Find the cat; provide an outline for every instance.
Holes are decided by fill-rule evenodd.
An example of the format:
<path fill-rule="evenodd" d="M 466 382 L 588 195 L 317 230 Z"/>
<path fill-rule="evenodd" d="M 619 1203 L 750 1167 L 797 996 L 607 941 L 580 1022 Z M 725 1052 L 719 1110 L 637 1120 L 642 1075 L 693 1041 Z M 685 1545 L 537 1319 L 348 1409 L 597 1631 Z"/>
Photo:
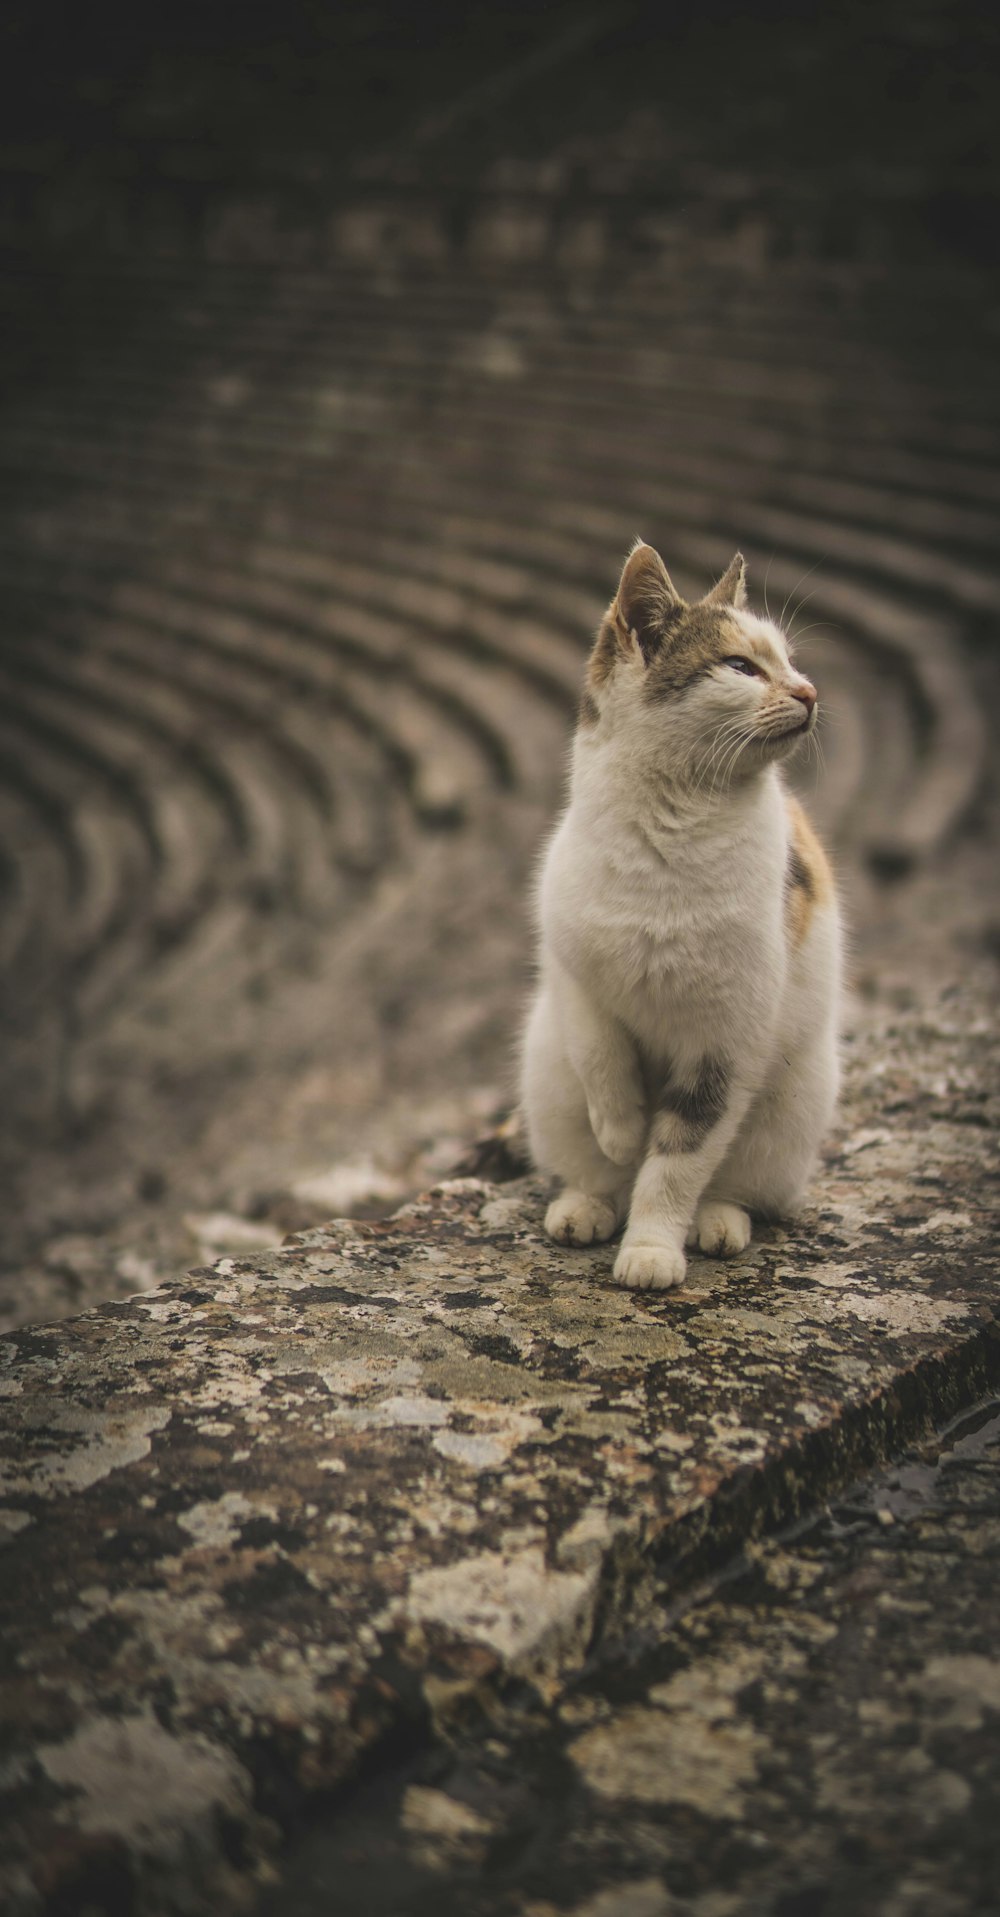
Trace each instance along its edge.
<path fill-rule="evenodd" d="M 607 1239 L 626 1223 L 613 1277 L 630 1288 L 664 1288 L 684 1280 L 686 1244 L 716 1257 L 742 1252 L 751 1240 L 750 1213 L 788 1218 L 799 1208 L 838 1092 L 842 933 L 838 902 L 827 857 L 778 769 L 817 724 L 817 691 L 790 661 L 787 638 L 776 624 L 747 611 L 744 560 L 738 553 L 717 585 L 695 604 L 683 601 L 655 549 L 636 542 L 591 654 L 574 743 L 569 803 L 548 845 L 537 890 L 541 961 L 522 1044 L 521 1105 L 534 1163 L 564 1182 L 544 1217 L 549 1237 L 578 1247 Z"/>

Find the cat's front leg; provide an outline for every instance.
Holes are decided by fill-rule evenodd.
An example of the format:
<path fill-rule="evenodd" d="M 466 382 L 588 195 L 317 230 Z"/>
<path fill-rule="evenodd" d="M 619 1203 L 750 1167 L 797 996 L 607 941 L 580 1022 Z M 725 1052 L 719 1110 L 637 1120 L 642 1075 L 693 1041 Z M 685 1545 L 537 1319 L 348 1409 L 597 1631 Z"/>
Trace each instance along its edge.
<path fill-rule="evenodd" d="M 645 1106 L 629 1097 L 630 1087 L 598 1080 L 595 1090 L 593 1079 L 587 1094 L 588 1117 L 599 1148 L 611 1162 L 624 1168 L 634 1163 L 642 1151 L 646 1122 Z"/>
<path fill-rule="evenodd" d="M 749 1103 L 749 1091 L 735 1085 L 727 1061 L 708 1053 L 687 1071 L 672 1073 L 662 1090 L 651 1122 L 647 1153 L 635 1183 L 626 1232 L 613 1272 L 617 1281 L 632 1288 L 665 1288 L 681 1283 L 686 1272 L 685 1244 L 696 1206 L 736 1132 Z"/>
<path fill-rule="evenodd" d="M 644 1148 L 648 1118 L 645 1092 L 634 1043 L 621 1023 L 599 1006 L 571 974 L 561 968 L 558 999 L 560 1020 L 567 1056 L 583 1087 L 590 1124 L 600 1150 L 614 1164 L 624 1167 L 636 1164 Z"/>

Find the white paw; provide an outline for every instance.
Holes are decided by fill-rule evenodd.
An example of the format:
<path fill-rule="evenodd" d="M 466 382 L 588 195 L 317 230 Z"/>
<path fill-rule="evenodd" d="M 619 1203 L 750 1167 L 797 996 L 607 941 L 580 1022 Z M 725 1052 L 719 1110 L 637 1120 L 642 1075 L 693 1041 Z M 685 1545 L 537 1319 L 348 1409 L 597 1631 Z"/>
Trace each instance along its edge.
<path fill-rule="evenodd" d="M 552 1239 L 563 1244 L 583 1246 L 608 1240 L 617 1229 L 618 1219 L 614 1206 L 608 1201 L 569 1189 L 561 1193 L 549 1206 L 545 1218 L 545 1231 Z"/>
<path fill-rule="evenodd" d="M 683 1253 L 678 1247 L 663 1245 L 624 1244 L 615 1262 L 614 1277 L 619 1284 L 638 1289 L 664 1289 L 682 1283 L 686 1270 L 686 1263 Z"/>
<path fill-rule="evenodd" d="M 589 1113 L 592 1130 L 602 1152 L 612 1163 L 623 1166 L 632 1165 L 640 1156 L 644 1146 L 647 1121 L 644 1108 L 637 1106 L 628 1110 L 611 1113 L 601 1112 L 591 1108 Z"/>
<path fill-rule="evenodd" d="M 702 1252 L 710 1256 L 730 1256 L 746 1250 L 751 1238 L 751 1221 L 745 1209 L 723 1201 L 707 1201 L 699 1207 L 688 1242 L 697 1244 Z"/>

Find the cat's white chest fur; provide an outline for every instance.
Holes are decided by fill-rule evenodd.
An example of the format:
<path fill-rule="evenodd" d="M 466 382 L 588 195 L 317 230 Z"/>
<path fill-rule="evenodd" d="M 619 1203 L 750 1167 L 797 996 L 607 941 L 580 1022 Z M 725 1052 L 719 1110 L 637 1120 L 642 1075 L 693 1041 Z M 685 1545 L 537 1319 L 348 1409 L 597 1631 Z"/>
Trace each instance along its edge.
<path fill-rule="evenodd" d="M 788 834 L 783 797 L 772 775 L 763 790 L 689 829 L 683 816 L 659 824 L 654 816 L 636 818 L 634 806 L 608 806 L 599 764 L 591 764 L 587 740 L 578 745 L 575 796 L 550 845 L 540 881 L 539 913 L 545 947 L 627 1026 L 642 1051 L 659 1060 L 672 1052 L 687 1055 L 724 1030 L 737 1046 L 757 1052 L 776 1021 L 787 967 L 782 905 Z"/>
<path fill-rule="evenodd" d="M 790 665 L 780 633 L 740 611 L 734 568 L 707 601 L 686 609 L 650 547 L 632 554 L 595 649 L 574 754 L 570 803 L 549 845 L 539 883 L 539 981 L 524 1041 L 523 1104 L 535 1160 L 566 1182 L 546 1217 L 551 1235 L 577 1244 L 608 1236 L 629 1215 L 615 1276 L 628 1284 L 670 1284 L 684 1275 L 684 1241 L 693 1231 L 704 1250 L 741 1250 L 750 1236 L 748 1211 L 787 1213 L 800 1198 L 836 1096 L 840 932 L 836 900 L 823 854 L 783 786 L 776 762 L 815 718 L 815 692 Z"/>

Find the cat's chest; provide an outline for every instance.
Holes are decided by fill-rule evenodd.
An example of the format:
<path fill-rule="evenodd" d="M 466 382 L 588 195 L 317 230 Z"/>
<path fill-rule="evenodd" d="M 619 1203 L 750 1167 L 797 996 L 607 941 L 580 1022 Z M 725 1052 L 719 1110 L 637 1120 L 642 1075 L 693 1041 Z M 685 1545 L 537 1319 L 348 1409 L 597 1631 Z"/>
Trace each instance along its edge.
<path fill-rule="evenodd" d="M 755 923 L 735 909 L 675 909 L 654 915 L 627 908 L 608 914 L 592 931 L 591 963 L 607 991 L 625 1001 L 677 1001 L 704 996 L 717 988 L 730 992 L 734 978 L 755 963 L 764 964 L 770 942 L 765 925 Z"/>
<path fill-rule="evenodd" d="M 752 872 L 724 855 L 657 866 L 653 861 L 596 868 L 585 919 L 586 967 L 598 995 L 637 1031 L 659 1020 L 666 1009 L 676 1018 L 724 1017 L 727 1024 L 745 1008 L 763 1005 L 778 985 L 783 956 L 780 871 L 763 862 Z"/>

